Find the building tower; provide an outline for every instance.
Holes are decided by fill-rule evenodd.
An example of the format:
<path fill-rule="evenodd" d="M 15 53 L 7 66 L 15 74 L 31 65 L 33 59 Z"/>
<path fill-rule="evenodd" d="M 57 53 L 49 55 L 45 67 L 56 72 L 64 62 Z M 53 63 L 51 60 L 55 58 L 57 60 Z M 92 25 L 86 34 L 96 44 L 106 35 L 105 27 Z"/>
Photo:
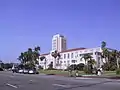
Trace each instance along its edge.
<path fill-rule="evenodd" d="M 52 39 L 52 51 L 58 50 L 57 51 L 59 52 L 63 51 L 67 49 L 67 46 L 66 39 L 63 35 L 57 34 L 58 35 L 54 35 Z"/>

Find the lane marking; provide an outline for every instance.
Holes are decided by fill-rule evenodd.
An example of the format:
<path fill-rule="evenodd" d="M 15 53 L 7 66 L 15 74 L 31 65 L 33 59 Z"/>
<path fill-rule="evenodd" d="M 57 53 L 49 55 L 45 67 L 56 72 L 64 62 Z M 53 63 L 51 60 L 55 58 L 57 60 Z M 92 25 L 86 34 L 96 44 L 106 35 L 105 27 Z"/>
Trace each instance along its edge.
<path fill-rule="evenodd" d="M 55 86 L 64 87 L 67 88 L 65 87 L 70 87 L 70 85 L 65 85 L 57 84 L 52 84 Z"/>
<path fill-rule="evenodd" d="M 78 79 L 94 79 L 92 78 L 85 78 L 79 77 L 81 78 L 75 78 Z"/>
<path fill-rule="evenodd" d="M 5 85 L 7 85 L 14 88 L 19 88 L 16 86 L 8 83 Z"/>

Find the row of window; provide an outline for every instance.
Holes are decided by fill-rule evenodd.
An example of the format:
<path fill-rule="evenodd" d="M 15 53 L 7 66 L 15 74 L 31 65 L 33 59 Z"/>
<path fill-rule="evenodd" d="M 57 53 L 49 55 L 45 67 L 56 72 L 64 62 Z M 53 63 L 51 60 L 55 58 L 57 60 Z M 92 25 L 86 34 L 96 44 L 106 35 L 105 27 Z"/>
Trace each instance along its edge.
<path fill-rule="evenodd" d="M 70 54 L 68 53 L 69 54 L 64 54 L 64 57 L 62 58 L 67 59 L 65 58 L 69 59 L 70 58 Z M 75 53 L 75 55 L 76 53 L 75 58 L 83 56 L 85 54 L 78 54 L 78 52 Z M 73 58 L 74 56 L 74 52 L 73 54 L 72 52 L 71 54 L 71 58 Z M 92 55 L 94 54 L 92 53 L 86 53 Z"/>
<path fill-rule="evenodd" d="M 66 63 L 70 64 L 70 61 L 63 61 L 65 62 L 61 61 L 59 62 L 62 63 Z M 78 61 L 76 60 L 71 60 L 72 63 L 76 63 Z"/>

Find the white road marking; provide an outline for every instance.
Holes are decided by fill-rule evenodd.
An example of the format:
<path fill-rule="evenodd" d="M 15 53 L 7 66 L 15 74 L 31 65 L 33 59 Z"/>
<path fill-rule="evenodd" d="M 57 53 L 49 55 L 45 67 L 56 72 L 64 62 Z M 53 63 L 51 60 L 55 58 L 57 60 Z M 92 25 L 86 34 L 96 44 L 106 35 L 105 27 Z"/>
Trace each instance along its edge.
<path fill-rule="evenodd" d="M 92 78 L 87 78 L 82 77 L 78 78 L 75 79 L 94 79 Z"/>
<path fill-rule="evenodd" d="M 53 84 L 53 86 L 65 87 L 70 87 L 70 85 L 65 85 L 57 84 Z"/>
<path fill-rule="evenodd" d="M 19 88 L 16 86 L 8 83 L 5 85 L 7 85 L 14 88 Z"/>

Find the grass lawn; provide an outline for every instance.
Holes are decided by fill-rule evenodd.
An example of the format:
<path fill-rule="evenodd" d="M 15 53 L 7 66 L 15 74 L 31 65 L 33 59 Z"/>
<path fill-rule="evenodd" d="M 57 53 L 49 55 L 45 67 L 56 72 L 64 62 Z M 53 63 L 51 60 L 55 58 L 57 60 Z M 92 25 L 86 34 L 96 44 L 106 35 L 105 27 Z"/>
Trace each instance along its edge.
<path fill-rule="evenodd" d="M 69 74 L 69 72 L 68 71 L 58 70 L 39 70 L 40 73 L 49 74 L 62 75 L 68 76 Z M 116 75 L 116 71 L 104 71 L 103 75 L 106 76 L 120 76 L 120 75 Z M 85 75 L 84 71 L 79 71 L 79 75 Z M 72 75 L 75 75 L 75 71 L 74 72 L 73 70 Z"/>
<path fill-rule="evenodd" d="M 57 70 L 41 70 L 38 72 L 46 74 L 58 74 L 63 75 L 67 75 L 69 73 L 67 71 Z"/>
<path fill-rule="evenodd" d="M 120 75 L 116 75 L 116 71 L 104 71 L 104 75 L 107 76 L 120 76 Z"/>
<path fill-rule="evenodd" d="M 38 72 L 46 74 L 50 74 L 63 75 L 69 75 L 69 72 L 68 71 L 58 70 L 41 70 Z M 79 74 L 82 75 L 84 74 L 84 71 L 79 71 Z M 72 73 L 74 76 L 75 72 L 75 71 L 73 71 Z"/>
<path fill-rule="evenodd" d="M 109 76 L 111 76 L 116 75 L 116 71 L 104 71 L 104 75 Z"/>

